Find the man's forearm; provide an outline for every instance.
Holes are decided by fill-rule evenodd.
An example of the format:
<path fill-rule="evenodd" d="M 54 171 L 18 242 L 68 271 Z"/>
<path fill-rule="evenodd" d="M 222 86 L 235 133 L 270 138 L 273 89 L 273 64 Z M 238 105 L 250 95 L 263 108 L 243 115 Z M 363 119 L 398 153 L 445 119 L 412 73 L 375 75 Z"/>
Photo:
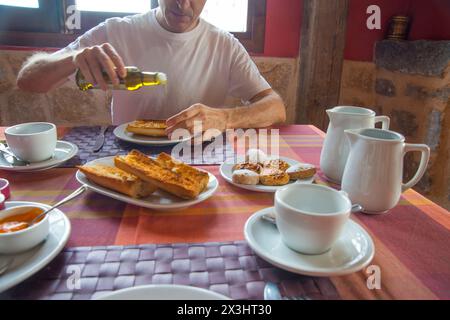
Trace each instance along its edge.
<path fill-rule="evenodd" d="M 270 126 L 277 123 L 282 123 L 286 121 L 286 113 L 285 106 L 281 98 L 276 93 L 272 93 L 247 106 L 226 109 L 228 117 L 227 123 L 227 129 L 242 128 L 261 128 Z"/>
<path fill-rule="evenodd" d="M 61 54 L 54 54 L 38 53 L 30 58 L 24 65 L 18 76 L 17 84 L 20 89 L 27 91 L 39 93 L 45 93 L 63 83 L 77 69 L 73 61 L 73 53 Z"/>

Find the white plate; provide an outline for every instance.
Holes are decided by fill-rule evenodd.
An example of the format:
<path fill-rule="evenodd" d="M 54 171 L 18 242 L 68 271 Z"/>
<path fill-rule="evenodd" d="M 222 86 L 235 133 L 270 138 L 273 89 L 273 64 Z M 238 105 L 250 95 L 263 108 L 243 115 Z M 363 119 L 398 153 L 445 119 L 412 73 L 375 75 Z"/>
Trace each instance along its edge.
<path fill-rule="evenodd" d="M 352 220 L 348 221 L 342 234 L 333 247 L 326 253 L 319 255 L 305 255 L 294 251 L 285 246 L 275 225 L 262 219 L 261 216 L 274 211 L 274 207 L 261 210 L 252 215 L 248 220 L 244 228 L 245 237 L 249 245 L 259 257 L 282 269 L 295 273 L 311 276 L 339 276 L 356 272 L 364 268 L 370 263 L 373 258 L 375 251 L 373 242 L 369 234 L 358 224 Z"/>
<path fill-rule="evenodd" d="M 209 290 L 189 286 L 171 285 L 149 285 L 147 286 L 141 286 L 119 290 L 117 291 L 105 294 L 100 294 L 95 298 L 99 300 L 231 300 L 227 297 Z"/>
<path fill-rule="evenodd" d="M 78 147 L 74 144 L 69 142 L 63 141 L 58 141 L 56 147 L 54 156 L 51 159 L 40 162 L 34 163 L 30 163 L 29 165 L 21 166 L 14 166 L 7 162 L 5 158 L 0 155 L 0 170 L 20 172 L 28 172 L 41 171 L 49 169 L 57 166 L 67 161 L 73 157 L 78 153 Z"/>
<path fill-rule="evenodd" d="M 50 232 L 46 240 L 36 247 L 26 252 L 14 255 L 0 255 L 0 265 L 2 265 L 4 260 L 8 260 L 13 258 L 12 264 L 6 272 L 0 276 L 0 293 L 18 284 L 31 276 L 43 268 L 59 254 L 66 244 L 69 238 L 71 231 L 71 225 L 69 219 L 59 209 L 55 209 L 49 214 Z M 35 205 L 38 203 L 19 201 L 6 202 L 6 208 L 11 208 L 24 205 Z M 39 205 L 50 209 L 50 206 L 39 204 Z"/>
<path fill-rule="evenodd" d="M 311 184 L 314 180 L 314 176 L 308 179 L 304 179 L 295 181 L 290 181 L 287 185 L 281 186 L 267 186 L 259 184 L 257 185 L 250 185 L 238 184 L 232 181 L 232 169 L 235 163 L 228 162 L 224 162 L 220 167 L 220 172 L 223 178 L 228 182 L 238 187 L 249 190 L 253 191 L 262 192 L 273 193 L 277 191 L 277 190 L 290 184 L 298 183 L 302 183 Z M 278 157 L 282 160 L 287 162 L 291 166 L 301 163 L 300 162 L 289 158 L 283 157 Z M 241 159 L 236 162 L 239 163 L 244 161 Z"/>
<path fill-rule="evenodd" d="M 112 190 L 108 189 L 88 180 L 86 176 L 81 171 L 77 171 L 76 177 L 79 182 L 88 186 L 92 190 L 99 193 L 118 200 L 135 205 L 148 208 L 165 211 L 166 210 L 180 210 L 204 201 L 213 195 L 218 188 L 219 183 L 216 177 L 209 172 L 209 182 L 207 187 L 196 199 L 190 200 L 182 199 L 178 197 L 161 190 L 158 190 L 148 197 L 140 199 L 136 199 Z M 110 166 L 114 166 L 114 156 L 94 160 L 86 164 L 88 166 L 98 164 Z"/>
<path fill-rule="evenodd" d="M 187 141 L 191 139 L 191 137 L 189 137 L 182 139 L 175 140 L 171 140 L 167 137 L 154 137 L 134 134 L 126 131 L 126 126 L 127 128 L 128 122 L 115 128 L 113 132 L 116 137 L 121 140 L 140 145 L 161 146 L 177 144 L 181 142 Z"/>

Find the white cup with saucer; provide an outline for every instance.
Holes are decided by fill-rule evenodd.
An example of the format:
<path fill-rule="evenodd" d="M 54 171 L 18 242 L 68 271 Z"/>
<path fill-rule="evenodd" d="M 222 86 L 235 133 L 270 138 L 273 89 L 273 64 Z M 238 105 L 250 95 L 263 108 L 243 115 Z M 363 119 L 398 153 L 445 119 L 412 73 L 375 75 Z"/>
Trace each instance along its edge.
<path fill-rule="evenodd" d="M 39 122 L 35 122 L 31 123 L 20 124 L 10 127 L 5 130 L 5 137 L 10 150 L 20 159 L 32 163 L 41 162 L 49 159 L 53 157 L 56 148 L 57 140 L 57 132 L 56 127 L 53 123 Z"/>
<path fill-rule="evenodd" d="M 341 234 L 351 214 L 352 205 L 346 193 L 342 191 L 337 191 L 331 188 L 325 186 L 310 184 L 294 184 L 285 188 L 279 189 L 275 195 L 275 210 L 277 225 L 282 240 L 286 246 L 293 250 L 304 254 L 315 255 L 322 254 L 330 250 Z"/>

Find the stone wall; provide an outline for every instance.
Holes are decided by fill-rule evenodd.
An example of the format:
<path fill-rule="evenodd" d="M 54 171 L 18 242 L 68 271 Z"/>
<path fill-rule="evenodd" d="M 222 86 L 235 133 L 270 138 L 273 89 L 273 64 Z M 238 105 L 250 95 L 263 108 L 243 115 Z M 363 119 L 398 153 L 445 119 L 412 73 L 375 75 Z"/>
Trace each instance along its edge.
<path fill-rule="evenodd" d="M 36 121 L 50 121 L 59 125 L 68 125 L 72 126 L 85 125 L 95 125 L 106 124 L 110 122 L 110 95 L 98 91 L 80 92 L 73 83 L 67 82 L 64 86 L 46 94 L 34 94 L 23 92 L 15 86 L 17 75 L 23 63 L 32 52 L 26 51 L 0 50 L 0 125 L 7 126 L 23 122 Z M 273 87 L 282 97 L 286 103 L 289 121 L 292 123 L 295 118 L 294 112 L 297 69 L 296 59 L 255 57 L 255 60 L 262 73 Z M 230 105 L 239 105 L 239 101 L 229 99 Z"/>
<path fill-rule="evenodd" d="M 450 41 L 417 41 L 409 42 L 383 41 L 377 44 L 375 55 L 375 63 L 345 61 L 341 89 L 340 104 L 363 106 L 371 108 L 379 114 L 383 114 L 391 117 L 391 129 L 403 134 L 409 143 L 425 143 L 431 147 L 432 154 L 427 172 L 415 189 L 450 210 L 450 142 L 449 138 L 450 126 Z M 410 178 L 416 171 L 419 161 L 420 154 L 407 154 L 405 162 L 405 180 Z"/>

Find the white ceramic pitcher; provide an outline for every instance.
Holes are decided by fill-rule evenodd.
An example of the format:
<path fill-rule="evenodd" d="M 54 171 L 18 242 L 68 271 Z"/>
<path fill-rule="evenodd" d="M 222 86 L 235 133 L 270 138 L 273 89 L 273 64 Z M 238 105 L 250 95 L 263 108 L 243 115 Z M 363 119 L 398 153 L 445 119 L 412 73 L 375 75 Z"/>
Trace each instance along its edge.
<path fill-rule="evenodd" d="M 350 142 L 351 148 L 348 160 L 344 171 L 342 183 L 342 190 L 348 193 L 349 197 L 353 203 L 357 203 L 363 206 L 364 212 L 376 214 L 385 212 L 396 206 L 402 193 L 406 190 L 414 186 L 422 177 L 426 170 L 430 155 L 430 150 L 428 146 L 423 144 L 409 144 L 405 143 L 405 138 L 400 134 L 392 131 L 377 129 L 360 129 L 358 130 L 346 130 L 345 132 Z M 412 179 L 406 183 L 402 183 L 403 175 L 403 161 L 405 153 L 412 151 L 421 151 L 421 159 L 418 170 Z"/>
<path fill-rule="evenodd" d="M 345 106 L 340 106 L 326 110 L 330 120 L 326 136 L 321 153 L 320 162 L 320 166 L 322 171 L 329 180 L 337 183 L 341 182 L 343 173 L 350 149 L 349 144 L 344 132 L 347 129 L 374 128 L 376 123 L 382 122 L 382 128 L 386 130 L 389 129 L 390 121 L 389 117 L 385 116 L 376 116 L 375 112 L 369 109 L 359 107 Z"/>

